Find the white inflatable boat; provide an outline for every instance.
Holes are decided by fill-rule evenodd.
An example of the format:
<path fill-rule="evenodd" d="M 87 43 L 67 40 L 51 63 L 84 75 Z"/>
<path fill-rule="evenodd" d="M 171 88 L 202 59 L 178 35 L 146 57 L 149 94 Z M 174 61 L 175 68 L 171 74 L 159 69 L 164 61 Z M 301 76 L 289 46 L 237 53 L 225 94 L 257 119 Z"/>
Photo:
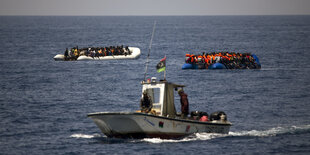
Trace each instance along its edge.
<path fill-rule="evenodd" d="M 87 56 L 83 55 L 78 57 L 76 60 L 80 61 L 95 60 L 111 60 L 128 59 L 135 59 L 139 58 L 139 57 L 141 54 L 141 52 L 139 48 L 135 47 L 128 47 L 128 50 L 129 48 L 131 54 L 127 55 L 120 55 L 104 56 L 95 57 Z M 65 58 L 63 54 L 57 54 L 54 58 L 55 61 L 65 61 Z"/>

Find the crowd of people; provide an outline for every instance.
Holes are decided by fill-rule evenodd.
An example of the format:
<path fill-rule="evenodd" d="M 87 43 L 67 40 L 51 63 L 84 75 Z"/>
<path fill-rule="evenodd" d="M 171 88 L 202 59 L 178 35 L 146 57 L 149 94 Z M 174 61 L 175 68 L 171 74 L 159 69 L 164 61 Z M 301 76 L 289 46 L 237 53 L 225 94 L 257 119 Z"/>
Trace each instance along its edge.
<path fill-rule="evenodd" d="M 186 54 L 185 62 L 188 63 L 192 64 L 196 64 L 203 67 L 204 68 L 208 69 L 209 66 L 216 63 L 222 63 L 228 69 L 259 69 L 261 65 L 257 63 L 251 53 L 245 53 L 225 52 L 217 52 L 207 53 L 203 52 L 203 53 L 198 55 L 190 54 Z"/>
<path fill-rule="evenodd" d="M 69 50 L 68 51 L 68 47 L 64 53 L 65 60 L 76 60 L 78 57 L 83 55 L 93 57 L 93 58 L 96 57 L 111 56 L 124 55 L 126 56 L 131 54 L 131 52 L 128 47 L 129 46 L 124 47 L 122 44 L 121 46 L 117 46 L 101 47 L 94 47 L 82 48 L 74 47 Z"/>

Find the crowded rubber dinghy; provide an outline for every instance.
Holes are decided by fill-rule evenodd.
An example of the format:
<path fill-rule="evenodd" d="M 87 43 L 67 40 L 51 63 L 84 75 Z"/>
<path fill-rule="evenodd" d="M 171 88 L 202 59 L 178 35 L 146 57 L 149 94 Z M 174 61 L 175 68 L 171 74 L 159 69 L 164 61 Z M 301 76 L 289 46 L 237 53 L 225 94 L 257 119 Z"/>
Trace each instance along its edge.
<path fill-rule="evenodd" d="M 53 58 L 57 61 L 65 61 L 86 60 L 97 60 L 118 59 L 133 59 L 138 58 L 141 53 L 139 48 L 134 47 L 130 47 L 121 45 L 122 46 L 117 46 L 97 47 L 92 47 L 82 48 L 74 47 L 70 49 L 67 48 L 64 52 L 64 54 L 58 54 Z"/>
<path fill-rule="evenodd" d="M 196 55 L 194 54 L 186 54 L 185 59 L 185 63 L 182 67 L 182 69 L 260 69 L 261 65 L 258 58 L 255 54 L 247 53 L 224 52 L 216 52 L 208 53 L 202 52 L 204 53 Z"/>

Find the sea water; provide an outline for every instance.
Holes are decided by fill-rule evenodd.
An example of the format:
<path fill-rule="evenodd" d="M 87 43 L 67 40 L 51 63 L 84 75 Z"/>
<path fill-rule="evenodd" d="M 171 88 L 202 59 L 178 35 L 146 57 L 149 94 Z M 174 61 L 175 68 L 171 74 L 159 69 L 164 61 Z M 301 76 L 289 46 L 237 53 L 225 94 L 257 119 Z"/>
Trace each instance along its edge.
<path fill-rule="evenodd" d="M 116 17 L 112 16 L 100 17 L 85 16 L 81 17 L 42 16 L 0 16 L 0 25 L 0 150 L 1 154 L 310 154 L 310 79 L 310 16 L 214 16 L 130 17 Z M 166 54 L 167 60 L 166 79 L 171 82 L 187 85 L 184 90 L 189 95 L 190 111 L 198 110 L 210 113 L 220 110 L 225 112 L 233 125 L 229 133 L 225 135 L 219 134 L 197 133 L 178 140 L 164 140 L 155 138 L 135 139 L 124 139 L 108 138 L 102 134 L 97 126 L 87 117 L 87 113 L 106 111 L 134 111 L 139 109 L 139 100 L 141 96 L 141 82 L 144 78 L 145 64 L 154 21 L 157 23 L 150 55 L 147 78 L 156 77 L 163 80 L 163 73 L 156 73 L 156 65 Z M 240 52 L 251 52 L 258 56 L 262 65 L 261 70 L 181 70 L 186 53 L 216 52 L 217 51 Z M 117 46 L 115 45 L 133 46 L 141 49 L 143 55 L 137 60 L 55 62 L 52 58 L 57 54 L 63 54 L 66 48 L 83 47 Z M 180 111 L 179 97 L 175 96 L 176 109 Z"/>

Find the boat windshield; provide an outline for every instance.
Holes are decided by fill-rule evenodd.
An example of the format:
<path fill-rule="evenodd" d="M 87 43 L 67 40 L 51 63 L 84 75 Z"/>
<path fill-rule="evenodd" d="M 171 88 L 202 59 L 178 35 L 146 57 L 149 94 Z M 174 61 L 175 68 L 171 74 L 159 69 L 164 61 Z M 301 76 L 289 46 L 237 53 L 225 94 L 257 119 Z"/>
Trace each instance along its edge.
<path fill-rule="evenodd" d="M 160 103 L 160 88 L 150 88 L 146 89 L 147 93 L 151 99 L 151 100 L 153 104 L 153 108 L 158 110 L 159 111 L 161 110 Z"/>

